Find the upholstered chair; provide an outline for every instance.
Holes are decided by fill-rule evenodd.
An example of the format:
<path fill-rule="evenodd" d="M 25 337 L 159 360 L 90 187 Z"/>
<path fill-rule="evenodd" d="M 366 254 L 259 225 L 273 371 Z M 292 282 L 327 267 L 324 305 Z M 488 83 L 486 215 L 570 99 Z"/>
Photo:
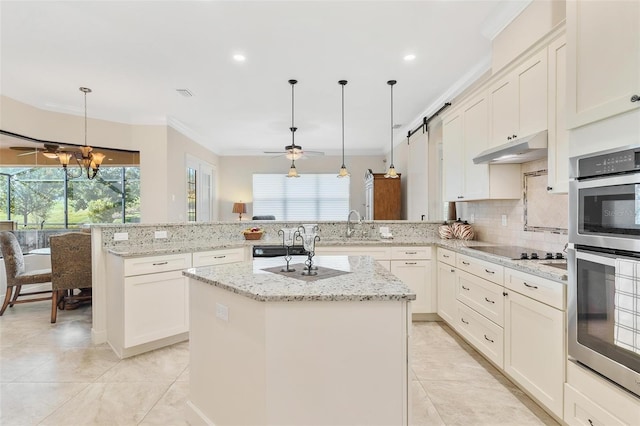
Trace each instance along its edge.
<path fill-rule="evenodd" d="M 52 273 L 51 278 L 53 292 L 51 314 L 51 323 L 55 323 L 57 319 L 57 308 L 64 309 L 66 305 L 91 301 L 92 276 L 91 235 L 85 232 L 72 232 L 58 235 L 51 235 L 50 240 Z M 80 290 L 79 294 L 74 293 L 75 288 Z"/>
<path fill-rule="evenodd" d="M 22 300 L 18 300 L 19 297 L 43 294 L 51 294 L 51 289 L 42 290 L 25 293 L 22 292 L 22 286 L 39 284 L 40 285 L 51 282 L 52 278 L 51 269 L 44 269 L 28 271 L 25 270 L 25 263 L 22 251 L 18 241 L 14 234 L 8 231 L 2 231 L 0 234 L 0 247 L 5 265 L 7 286 L 4 302 L 0 311 L 0 316 L 2 316 L 8 306 L 11 307 L 15 304 L 34 302 L 52 299 L 50 295 L 47 297 L 30 297 Z"/>

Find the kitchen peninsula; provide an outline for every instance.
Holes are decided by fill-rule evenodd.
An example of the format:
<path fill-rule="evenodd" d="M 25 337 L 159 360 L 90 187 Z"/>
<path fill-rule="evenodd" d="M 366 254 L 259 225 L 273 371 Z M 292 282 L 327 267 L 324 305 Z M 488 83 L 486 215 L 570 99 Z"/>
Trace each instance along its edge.
<path fill-rule="evenodd" d="M 319 256 L 313 259 L 319 270 L 315 278 L 301 276 L 303 266 L 300 260 L 291 261 L 296 272 L 279 272 L 284 263 L 282 258 L 259 259 L 214 267 L 192 268 L 183 273 L 189 278 L 190 332 L 190 399 L 187 405 L 190 423 L 225 424 L 409 424 L 408 329 L 411 319 L 409 302 L 416 297 L 403 283 L 368 256 Z"/>

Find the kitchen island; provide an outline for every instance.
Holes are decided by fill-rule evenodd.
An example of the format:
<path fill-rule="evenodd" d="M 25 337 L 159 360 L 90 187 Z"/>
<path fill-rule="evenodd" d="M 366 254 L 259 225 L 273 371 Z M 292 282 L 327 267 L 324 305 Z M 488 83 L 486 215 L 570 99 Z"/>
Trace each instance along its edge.
<path fill-rule="evenodd" d="M 283 258 L 260 259 L 221 266 L 190 269 L 183 273 L 189 278 L 190 320 L 190 395 L 187 407 L 189 421 L 193 424 L 340 424 L 397 425 L 409 423 L 408 337 L 411 315 L 409 302 L 416 298 L 408 287 L 368 256 L 319 256 L 313 259 L 319 268 L 317 277 L 303 277 L 301 259 L 291 261 L 296 272 L 280 273 Z"/>

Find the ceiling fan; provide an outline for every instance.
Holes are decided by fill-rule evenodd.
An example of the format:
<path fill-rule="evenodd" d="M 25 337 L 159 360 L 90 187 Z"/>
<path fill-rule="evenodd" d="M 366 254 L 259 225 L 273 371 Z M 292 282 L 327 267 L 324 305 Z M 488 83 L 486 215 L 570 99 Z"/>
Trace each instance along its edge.
<path fill-rule="evenodd" d="M 57 155 L 60 150 L 60 146 L 53 144 L 48 144 L 44 143 L 44 148 L 37 147 L 17 146 L 13 146 L 9 148 L 17 151 L 25 151 L 22 153 L 16 156 L 23 156 L 35 154 L 41 152 L 45 157 L 53 159 L 57 158 Z"/>
<path fill-rule="evenodd" d="M 324 152 L 318 151 L 307 151 L 302 149 L 302 146 L 294 144 L 292 145 L 287 145 L 284 147 L 284 151 L 264 151 L 265 154 L 269 154 L 275 156 L 284 156 L 290 160 L 294 160 L 303 159 L 309 156 L 320 156 L 324 155 Z"/>

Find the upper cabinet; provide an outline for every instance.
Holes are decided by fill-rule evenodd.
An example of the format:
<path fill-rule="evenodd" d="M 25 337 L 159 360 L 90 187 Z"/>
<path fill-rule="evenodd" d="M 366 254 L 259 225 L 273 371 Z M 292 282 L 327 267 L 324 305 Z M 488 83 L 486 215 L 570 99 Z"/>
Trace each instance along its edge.
<path fill-rule="evenodd" d="M 517 199 L 521 197 L 521 178 L 519 165 L 498 165 L 474 164 L 473 159 L 476 155 L 487 148 L 489 137 L 489 109 L 487 97 L 484 93 L 466 103 L 462 107 L 443 118 L 443 162 L 444 196 L 445 201 L 465 201 L 487 199 Z"/>
<path fill-rule="evenodd" d="M 637 22 L 640 17 L 640 1 L 567 1 L 567 94 L 567 127 L 571 129 L 640 107 L 640 27 Z"/>
<path fill-rule="evenodd" d="M 566 71 L 566 37 L 563 35 L 548 46 L 549 69 L 548 78 L 548 180 L 547 192 L 552 193 L 568 193 L 568 166 L 568 133 L 566 123 L 566 84 L 567 80 Z"/>
<path fill-rule="evenodd" d="M 540 51 L 494 84 L 489 88 L 491 137 L 489 147 L 497 146 L 509 142 L 514 139 L 532 134 L 547 129 L 547 48 Z"/>

